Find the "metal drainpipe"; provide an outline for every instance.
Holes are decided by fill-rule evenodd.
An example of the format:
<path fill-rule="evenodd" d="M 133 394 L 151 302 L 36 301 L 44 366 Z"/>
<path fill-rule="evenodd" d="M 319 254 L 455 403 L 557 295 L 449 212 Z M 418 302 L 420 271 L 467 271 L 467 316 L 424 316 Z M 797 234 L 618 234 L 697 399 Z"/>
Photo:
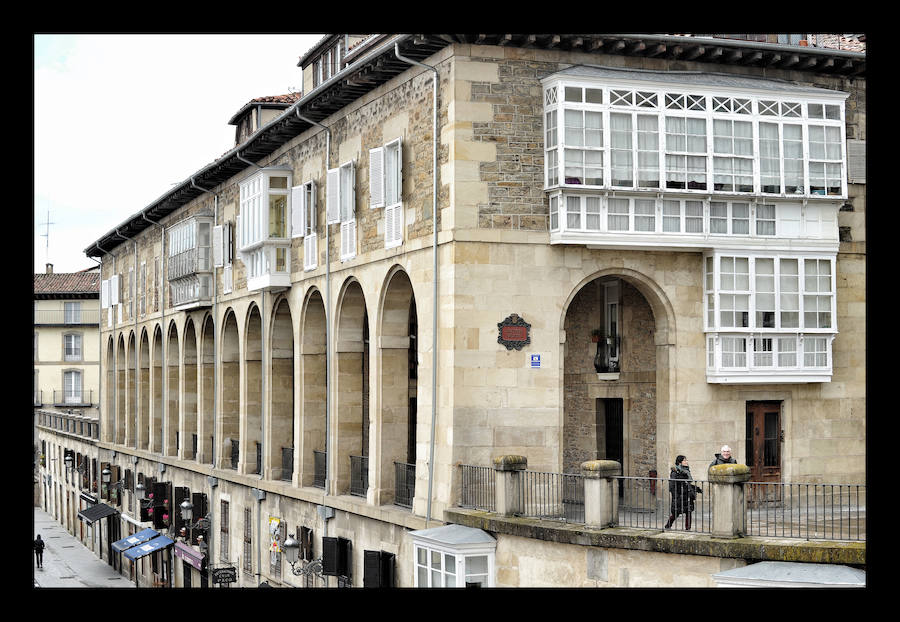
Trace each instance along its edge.
<path fill-rule="evenodd" d="M 217 368 L 218 361 L 217 361 L 219 341 L 218 340 L 219 330 L 217 312 L 217 281 L 216 268 L 212 264 L 213 279 L 212 311 L 214 334 L 213 375 L 213 437 L 215 437 L 215 427 L 218 404 L 217 385 L 217 379 L 218 375 Z M 213 227 L 216 227 L 218 222 L 218 194 L 197 185 L 192 176 L 190 182 L 192 186 L 204 192 L 212 193 L 214 198 L 214 220 Z M 216 447 L 211 447 L 213 467 L 216 468 Z M 226 246 L 223 238 L 223 266 L 224 264 L 224 254 Z"/>
<path fill-rule="evenodd" d="M 331 370 L 331 357 L 332 347 L 330 333 L 331 290 L 330 269 L 330 227 L 327 216 L 327 196 L 326 199 L 326 215 L 325 220 L 326 242 L 326 326 L 325 330 L 326 344 L 326 424 L 325 429 L 326 439 L 325 443 L 326 449 L 325 497 L 329 495 L 330 481 L 330 454 L 329 450 L 330 436 L 331 390 L 330 374 Z M 330 152 L 331 132 L 329 128 L 317 122 L 302 116 L 297 108 L 294 108 L 296 116 L 303 121 L 322 128 L 326 133 L 326 152 L 325 156 L 326 172 L 326 179 L 330 161 Z M 323 535 L 327 537 L 327 518 L 323 518 Z"/>
<path fill-rule="evenodd" d="M 165 296 L 166 288 L 164 284 L 166 280 L 164 275 L 167 263 L 166 259 L 165 244 L 166 240 L 165 231 L 165 227 L 160 223 L 147 218 L 143 210 L 140 215 L 144 220 L 160 227 L 161 236 L 160 287 L 160 316 L 162 343 L 162 353 L 161 368 L 163 362 L 167 362 L 166 356 L 167 352 L 167 342 L 165 324 Z M 166 369 L 166 373 L 161 373 L 162 381 L 162 394 L 167 396 L 168 374 Z M 162 399 L 162 423 L 167 420 L 168 399 Z M 164 450 L 164 438 L 161 438 L 160 451 Z M 152 442 L 150 448 L 152 452 Z"/>
<path fill-rule="evenodd" d="M 433 72 L 433 209 L 432 213 L 433 223 L 433 311 L 432 334 L 432 353 L 433 357 L 432 372 L 432 394 L 431 417 L 428 470 L 428 492 L 426 518 L 426 527 L 431 518 L 433 481 L 437 392 L 438 340 L 438 258 L 437 251 L 438 229 L 437 225 L 438 211 L 438 177 L 437 161 L 438 139 L 437 132 L 438 128 L 437 113 L 439 79 L 436 68 L 403 56 L 399 52 L 399 44 L 395 42 L 394 47 L 395 54 L 398 59 L 413 65 L 422 67 Z"/>
<path fill-rule="evenodd" d="M 131 295 L 131 299 L 133 322 L 135 334 L 135 346 L 139 340 L 137 324 L 137 317 L 135 301 L 135 295 L 137 288 L 137 281 L 139 277 L 137 259 L 138 259 L 137 250 L 137 243 L 134 239 L 123 235 L 116 229 L 116 235 L 130 241 L 134 244 L 134 265 L 133 269 L 134 281 Z M 137 402 L 135 397 L 135 412 L 133 412 L 133 425 L 134 449 L 137 450 Z M 135 366 L 134 373 L 135 383 L 137 384 L 139 361 L 135 353 Z"/>
<path fill-rule="evenodd" d="M 264 454 L 265 442 L 265 423 L 266 412 L 265 405 L 266 401 L 265 396 L 265 328 L 266 324 L 265 319 L 265 296 L 266 290 L 262 288 L 260 305 L 261 327 L 261 398 L 260 408 L 261 412 L 260 419 L 261 432 L 260 440 Z M 236 157 L 247 164 L 254 166 L 261 170 L 264 168 L 240 156 L 240 152 L 236 152 Z M 263 480 L 264 460 L 261 456 L 259 479 Z"/>

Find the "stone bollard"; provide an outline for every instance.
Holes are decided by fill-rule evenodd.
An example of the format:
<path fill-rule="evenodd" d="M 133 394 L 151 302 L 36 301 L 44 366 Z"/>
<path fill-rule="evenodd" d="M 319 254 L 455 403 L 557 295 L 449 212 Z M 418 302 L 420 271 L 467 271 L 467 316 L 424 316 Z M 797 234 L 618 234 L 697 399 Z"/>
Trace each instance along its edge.
<path fill-rule="evenodd" d="M 581 470 L 584 480 L 585 526 L 606 527 L 617 524 L 618 512 L 618 494 L 615 476 L 621 475 L 622 467 L 619 462 L 608 460 L 595 460 L 581 463 Z"/>
<path fill-rule="evenodd" d="M 523 500 L 521 492 L 520 473 L 527 468 L 527 460 L 526 456 L 510 455 L 495 457 L 493 463 L 496 476 L 496 486 L 495 511 L 504 516 L 511 516 L 523 513 Z"/>
<path fill-rule="evenodd" d="M 750 479 L 750 468 L 742 464 L 721 464 L 710 467 L 708 471 L 708 480 L 711 486 L 712 498 L 712 535 L 717 537 L 736 538 L 743 535 L 746 506 L 745 502 L 744 483 Z"/>

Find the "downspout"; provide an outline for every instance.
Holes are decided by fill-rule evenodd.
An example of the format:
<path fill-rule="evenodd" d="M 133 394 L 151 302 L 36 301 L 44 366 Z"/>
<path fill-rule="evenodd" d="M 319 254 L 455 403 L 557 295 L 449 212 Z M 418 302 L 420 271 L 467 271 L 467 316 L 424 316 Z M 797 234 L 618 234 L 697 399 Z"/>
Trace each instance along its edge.
<path fill-rule="evenodd" d="M 212 311 L 213 323 L 214 350 L 213 355 L 213 417 L 212 426 L 213 437 L 215 437 L 215 430 L 218 408 L 217 380 L 218 378 L 217 368 L 218 370 L 219 325 L 217 313 L 217 279 L 216 268 L 212 264 L 213 282 Z M 214 200 L 214 218 L 213 227 L 216 227 L 218 223 L 218 194 L 196 185 L 192 176 L 190 182 L 193 187 L 204 192 L 213 194 Z M 217 464 L 216 459 L 216 448 L 213 444 L 211 448 L 214 469 Z M 223 266 L 224 264 L 224 254 L 226 247 L 223 238 Z"/>
<path fill-rule="evenodd" d="M 325 444 L 326 449 L 325 476 L 325 496 L 329 495 L 330 483 L 330 468 L 331 456 L 329 451 L 330 445 L 331 393 L 331 367 L 332 345 L 330 336 L 331 330 L 330 314 L 331 308 L 330 250 L 330 226 L 328 222 L 326 205 L 325 229 L 326 235 L 326 324 L 325 328 L 326 348 L 326 420 L 325 433 L 326 437 Z M 297 107 L 295 109 L 296 116 L 303 121 L 322 128 L 326 133 L 326 151 L 325 155 L 326 175 L 329 169 L 330 155 L 331 130 L 322 124 L 302 116 Z M 324 528 L 324 536 L 327 536 L 327 517 L 323 520 Z"/>
<path fill-rule="evenodd" d="M 433 224 L 433 238 L 432 242 L 433 256 L 433 286 L 432 339 L 432 393 L 428 472 L 428 484 L 426 522 L 426 527 L 431 518 L 434 465 L 435 433 L 437 399 L 438 336 L 438 256 L 437 251 L 438 229 L 438 173 L 437 164 L 438 142 L 438 123 L 437 114 L 439 78 L 436 68 L 403 56 L 399 52 L 399 44 L 395 42 L 394 47 L 395 54 L 398 59 L 413 65 L 422 67 L 433 72 L 433 208 L 432 212 Z"/>
<path fill-rule="evenodd" d="M 135 302 L 137 287 L 137 281 L 139 277 L 138 264 L 137 242 L 133 239 L 123 235 L 116 229 L 116 235 L 130 241 L 134 244 L 134 262 L 133 271 L 134 279 L 132 291 L 130 293 L 131 297 L 132 313 L 135 336 L 135 348 L 139 340 L 137 322 L 136 304 Z M 134 401 L 133 424 L 134 448 L 137 451 L 137 399 L 135 395 Z M 135 352 L 134 382 L 136 387 L 138 383 L 138 367 L 139 361 Z M 127 365 L 127 357 L 125 362 Z"/>
<path fill-rule="evenodd" d="M 166 244 L 165 227 L 160 223 L 147 218 L 144 211 L 141 211 L 141 217 L 152 224 L 157 225 L 160 229 L 161 236 L 160 287 L 160 306 L 162 358 L 160 362 L 161 368 L 163 367 L 162 363 L 167 361 L 167 342 L 165 324 L 165 312 L 166 306 L 165 302 L 166 282 L 165 276 L 167 263 L 166 258 Z M 165 373 L 161 373 L 162 383 L 162 395 L 167 396 L 168 374 L 167 369 Z M 168 399 L 161 399 L 162 407 L 162 422 L 165 423 L 167 419 Z M 160 446 L 162 451 L 164 448 L 164 434 Z M 150 448 L 152 452 L 152 442 Z"/>
<path fill-rule="evenodd" d="M 265 440 L 265 424 L 266 412 L 265 405 L 266 401 L 265 396 L 265 289 L 261 289 L 260 313 L 261 329 L 261 388 L 260 419 L 260 438 L 261 452 L 264 456 Z M 257 532 L 256 545 L 258 575 L 261 575 L 261 551 L 260 544 L 261 536 L 260 526 L 262 501 L 265 497 L 265 492 L 260 489 L 253 489 L 257 498 Z M 259 165 L 241 157 L 239 150 L 235 156 L 242 161 L 257 168 L 262 169 Z M 260 458 L 259 479 L 263 480 L 264 464 L 264 459 Z M 245 462 L 247 457 L 245 452 Z"/>

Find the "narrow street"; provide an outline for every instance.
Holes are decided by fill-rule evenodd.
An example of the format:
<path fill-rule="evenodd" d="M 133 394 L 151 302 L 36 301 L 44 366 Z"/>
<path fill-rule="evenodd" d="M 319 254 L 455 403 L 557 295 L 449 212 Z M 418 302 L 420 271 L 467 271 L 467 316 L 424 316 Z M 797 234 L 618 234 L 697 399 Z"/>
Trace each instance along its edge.
<path fill-rule="evenodd" d="M 135 588 L 134 583 L 116 572 L 105 560 L 101 560 L 38 506 L 34 510 L 32 541 L 39 533 L 45 542 L 42 568 L 37 568 L 35 558 L 32 552 L 32 563 L 34 582 L 34 587 L 49 588 Z"/>

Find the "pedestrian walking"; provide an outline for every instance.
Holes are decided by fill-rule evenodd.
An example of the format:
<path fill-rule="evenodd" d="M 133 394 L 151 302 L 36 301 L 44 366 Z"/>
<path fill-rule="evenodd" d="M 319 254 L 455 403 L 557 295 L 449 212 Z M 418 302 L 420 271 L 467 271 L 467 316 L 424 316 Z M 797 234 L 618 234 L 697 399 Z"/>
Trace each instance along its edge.
<path fill-rule="evenodd" d="M 33 543 L 33 544 L 37 568 L 42 568 L 42 558 L 45 544 L 39 533 Z"/>
<path fill-rule="evenodd" d="M 685 530 L 691 530 L 691 514 L 694 509 L 694 502 L 697 493 L 702 493 L 702 489 L 693 484 L 693 480 L 687 458 L 683 455 L 678 455 L 670 473 L 669 487 L 670 497 L 670 515 L 663 529 L 669 529 L 680 514 L 685 514 Z"/>
<path fill-rule="evenodd" d="M 723 445 L 720 450 L 720 453 L 715 454 L 715 459 L 710 463 L 710 467 L 715 466 L 719 464 L 724 464 L 728 463 L 735 464 L 736 460 L 732 456 L 731 448 L 727 445 Z"/>

